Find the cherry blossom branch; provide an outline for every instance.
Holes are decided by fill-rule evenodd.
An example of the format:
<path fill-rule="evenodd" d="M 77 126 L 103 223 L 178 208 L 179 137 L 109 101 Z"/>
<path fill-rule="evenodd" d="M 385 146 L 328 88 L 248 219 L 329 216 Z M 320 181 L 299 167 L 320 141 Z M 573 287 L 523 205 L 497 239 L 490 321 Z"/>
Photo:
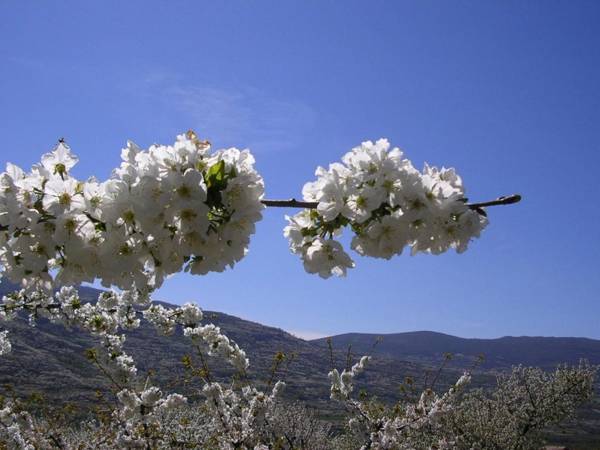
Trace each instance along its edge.
<path fill-rule="evenodd" d="M 282 207 L 297 208 L 316 209 L 318 205 L 318 202 L 313 202 L 299 201 L 294 198 L 287 200 L 275 200 L 265 199 L 261 200 L 262 204 L 268 207 Z M 491 206 L 506 205 L 518 203 L 523 198 L 518 194 L 513 194 L 515 195 L 503 196 L 491 201 L 468 204 L 469 208 L 474 210 L 485 207 Z"/>

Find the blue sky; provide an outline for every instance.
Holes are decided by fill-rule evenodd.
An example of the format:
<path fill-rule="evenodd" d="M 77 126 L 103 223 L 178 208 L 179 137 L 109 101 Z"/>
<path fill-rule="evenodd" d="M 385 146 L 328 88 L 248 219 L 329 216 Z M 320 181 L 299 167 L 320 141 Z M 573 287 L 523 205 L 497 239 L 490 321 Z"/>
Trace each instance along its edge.
<path fill-rule="evenodd" d="M 470 338 L 515 335 L 600 336 L 600 221 L 598 170 L 600 155 L 600 3 L 593 1 L 436 1 L 322 1 L 185 2 L 181 1 L 29 2 L 3 1 L 0 5 L 0 162 L 10 161 L 28 168 L 63 135 L 81 160 L 74 175 L 108 177 L 127 138 L 143 145 L 172 142 L 176 134 L 191 128 L 220 146 L 251 147 L 271 198 L 299 197 L 303 183 L 312 179 L 316 165 L 328 165 L 363 140 L 386 137 L 419 166 L 425 161 L 458 168 L 471 199 L 484 200 L 519 191 L 525 198 L 519 205 L 489 209 L 491 225 L 465 255 L 401 257 L 386 261 L 356 257 L 357 266 L 345 279 L 323 280 L 305 273 L 297 257 L 289 253 L 282 231 L 286 210 L 266 210 L 246 259 L 229 272 L 201 277 L 180 274 L 168 280 L 155 297 L 174 302 L 197 301 L 203 308 L 225 312 L 309 336 L 356 331 L 381 333 L 431 329 Z"/>

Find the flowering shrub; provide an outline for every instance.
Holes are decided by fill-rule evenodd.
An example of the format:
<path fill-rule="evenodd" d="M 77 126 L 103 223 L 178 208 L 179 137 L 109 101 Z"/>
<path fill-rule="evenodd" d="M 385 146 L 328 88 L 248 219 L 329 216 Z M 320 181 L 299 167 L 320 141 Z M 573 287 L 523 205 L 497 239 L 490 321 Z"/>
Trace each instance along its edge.
<path fill-rule="evenodd" d="M 526 448 L 537 449 L 543 445 L 543 433 L 549 426 L 556 425 L 573 416 L 577 407 L 582 403 L 590 400 L 593 393 L 593 385 L 596 369 L 582 362 L 578 367 L 560 366 L 552 373 L 548 373 L 538 368 L 518 366 L 507 374 L 503 374 L 498 377 L 496 389 L 491 392 L 486 392 L 480 389 L 469 392 L 457 406 L 451 414 L 444 418 L 443 429 L 447 439 L 451 439 L 458 448 L 479 448 L 484 449 L 507 448 Z"/>
<path fill-rule="evenodd" d="M 363 371 L 370 358 L 365 356 L 348 370 L 344 370 L 340 375 L 337 369 L 333 369 L 329 374 L 331 382 L 331 399 L 344 403 L 351 415 L 348 425 L 351 430 L 358 434 L 364 434 L 363 441 L 355 448 L 366 449 L 401 449 L 430 448 L 452 448 L 444 438 L 437 438 L 440 434 L 441 418 L 452 411 L 458 402 L 458 396 L 471 379 L 470 373 L 466 373 L 443 395 L 439 396 L 431 389 L 425 389 L 416 403 L 400 404 L 395 413 L 390 415 L 374 413 L 367 403 L 356 400 L 352 398 L 354 378 Z"/>
<path fill-rule="evenodd" d="M 327 169 L 317 168 L 317 180 L 303 187 L 304 202 L 263 200 L 264 184 L 249 151 L 232 148 L 212 152 L 210 144 L 189 131 L 170 146 L 154 145 L 145 151 L 130 142 L 122 152 L 123 161 L 107 181 L 74 179 L 70 172 L 78 160 L 63 141 L 28 172 L 10 163 L 0 177 L 0 273 L 22 288 L 1 298 L 0 321 L 13 320 L 20 311 L 28 312 L 32 323 L 39 317 L 88 331 L 97 338 L 101 348 L 88 351 L 88 357 L 113 384 L 118 405 L 103 422 L 85 422 L 77 429 L 58 429 L 26 412 L 15 400 L 0 403 L 0 448 L 28 449 L 63 448 L 136 448 L 279 449 L 374 448 L 458 448 L 469 440 L 458 435 L 452 424 L 465 410 L 457 406 L 471 374 L 466 373 L 446 393 L 439 395 L 427 388 L 416 402 L 404 404 L 390 413 L 353 398 L 354 378 L 367 367 L 367 355 L 346 371 L 331 370 L 331 398 L 345 406 L 351 415 L 347 434 L 333 439 L 329 430 L 301 408 L 287 408 L 278 401 L 284 382 L 269 382 L 266 392 L 250 384 L 245 376 L 249 363 L 244 351 L 212 324 L 202 324 L 203 314 L 196 305 L 188 304 L 171 309 L 150 302 L 150 295 L 171 274 L 184 270 L 197 275 L 232 267 L 247 253 L 250 238 L 265 206 L 302 206 L 307 208 L 289 219 L 285 231 L 291 250 L 302 258 L 306 271 L 325 277 L 344 274 L 355 265 L 336 238 L 347 226 L 354 235 L 350 246 L 361 255 L 388 259 L 410 246 L 411 251 L 438 254 L 453 248 L 462 253 L 487 224 L 485 206 L 518 201 L 518 197 L 479 204 L 467 204 L 461 178 L 451 169 L 428 167 L 418 172 L 397 148 L 391 149 L 386 140 L 363 143 Z M 123 350 L 125 331 L 139 327 L 142 319 L 151 322 L 160 333 L 169 335 L 179 326 L 201 357 L 203 367 L 197 368 L 190 359 L 183 362 L 200 381 L 202 401 L 191 407 L 180 393 L 166 393 L 138 375 L 134 359 Z M 237 371 L 228 386 L 212 379 L 204 356 L 221 356 Z M 580 388 L 563 414 L 551 416 L 554 421 L 566 416 L 590 393 L 592 370 L 583 373 L 574 383 Z M 97 279 L 112 291 L 103 292 L 95 303 L 82 303 L 75 286 Z M 546 407 L 528 427 L 536 430 L 550 419 L 550 410 Z M 0 355 L 12 350 L 6 331 L 0 332 Z M 467 404 L 489 401 L 474 395 Z M 539 375 L 543 387 L 553 384 Z"/>
<path fill-rule="evenodd" d="M 402 401 L 390 408 L 375 401 L 361 401 L 352 398 L 352 380 L 362 369 L 362 362 L 345 371 L 340 376 L 336 370 L 329 374 L 332 379 L 332 398 L 342 402 L 350 413 L 346 433 L 338 438 L 336 449 L 433 449 L 480 450 L 506 449 L 538 450 L 545 444 L 542 431 L 573 416 L 577 407 L 591 399 L 596 369 L 583 362 L 577 367 L 560 367 L 552 374 L 533 367 L 514 367 L 510 373 L 498 376 L 496 388 L 486 391 L 479 389 L 467 391 L 466 387 L 471 379 L 471 374 L 465 373 L 448 391 L 441 395 L 436 394 L 431 387 L 425 389 L 415 402 Z"/>

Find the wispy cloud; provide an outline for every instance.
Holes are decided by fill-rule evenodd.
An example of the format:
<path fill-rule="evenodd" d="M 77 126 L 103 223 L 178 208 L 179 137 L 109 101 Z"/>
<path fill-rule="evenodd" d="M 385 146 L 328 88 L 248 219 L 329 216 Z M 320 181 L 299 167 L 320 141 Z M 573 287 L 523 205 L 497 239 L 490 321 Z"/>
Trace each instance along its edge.
<path fill-rule="evenodd" d="M 256 152 L 267 152 L 287 149 L 297 145 L 299 138 L 308 134 L 316 122 L 316 112 L 308 105 L 298 100 L 276 98 L 267 93 L 248 86 L 229 89 L 213 86 L 187 83 L 170 74 L 156 72 L 147 76 L 145 80 L 135 86 L 136 92 L 160 107 L 163 112 L 171 111 L 187 123 L 191 124 L 202 136 L 221 141 L 226 145 L 249 146 Z"/>

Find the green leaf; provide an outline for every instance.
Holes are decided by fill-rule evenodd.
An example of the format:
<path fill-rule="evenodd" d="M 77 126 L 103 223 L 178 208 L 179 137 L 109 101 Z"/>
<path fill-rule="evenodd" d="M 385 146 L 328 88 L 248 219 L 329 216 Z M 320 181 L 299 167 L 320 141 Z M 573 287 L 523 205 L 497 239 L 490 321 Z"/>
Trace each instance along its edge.
<path fill-rule="evenodd" d="M 229 178 L 225 171 L 225 161 L 221 160 L 210 167 L 207 171 L 205 177 L 205 181 L 207 188 L 207 197 L 206 204 L 212 208 L 221 208 L 222 206 L 221 192 L 227 187 L 228 179 Z"/>
<path fill-rule="evenodd" d="M 208 188 L 214 187 L 219 189 L 223 188 L 223 184 L 226 180 L 225 179 L 225 160 L 221 160 L 209 168 L 206 174 L 205 181 Z"/>

